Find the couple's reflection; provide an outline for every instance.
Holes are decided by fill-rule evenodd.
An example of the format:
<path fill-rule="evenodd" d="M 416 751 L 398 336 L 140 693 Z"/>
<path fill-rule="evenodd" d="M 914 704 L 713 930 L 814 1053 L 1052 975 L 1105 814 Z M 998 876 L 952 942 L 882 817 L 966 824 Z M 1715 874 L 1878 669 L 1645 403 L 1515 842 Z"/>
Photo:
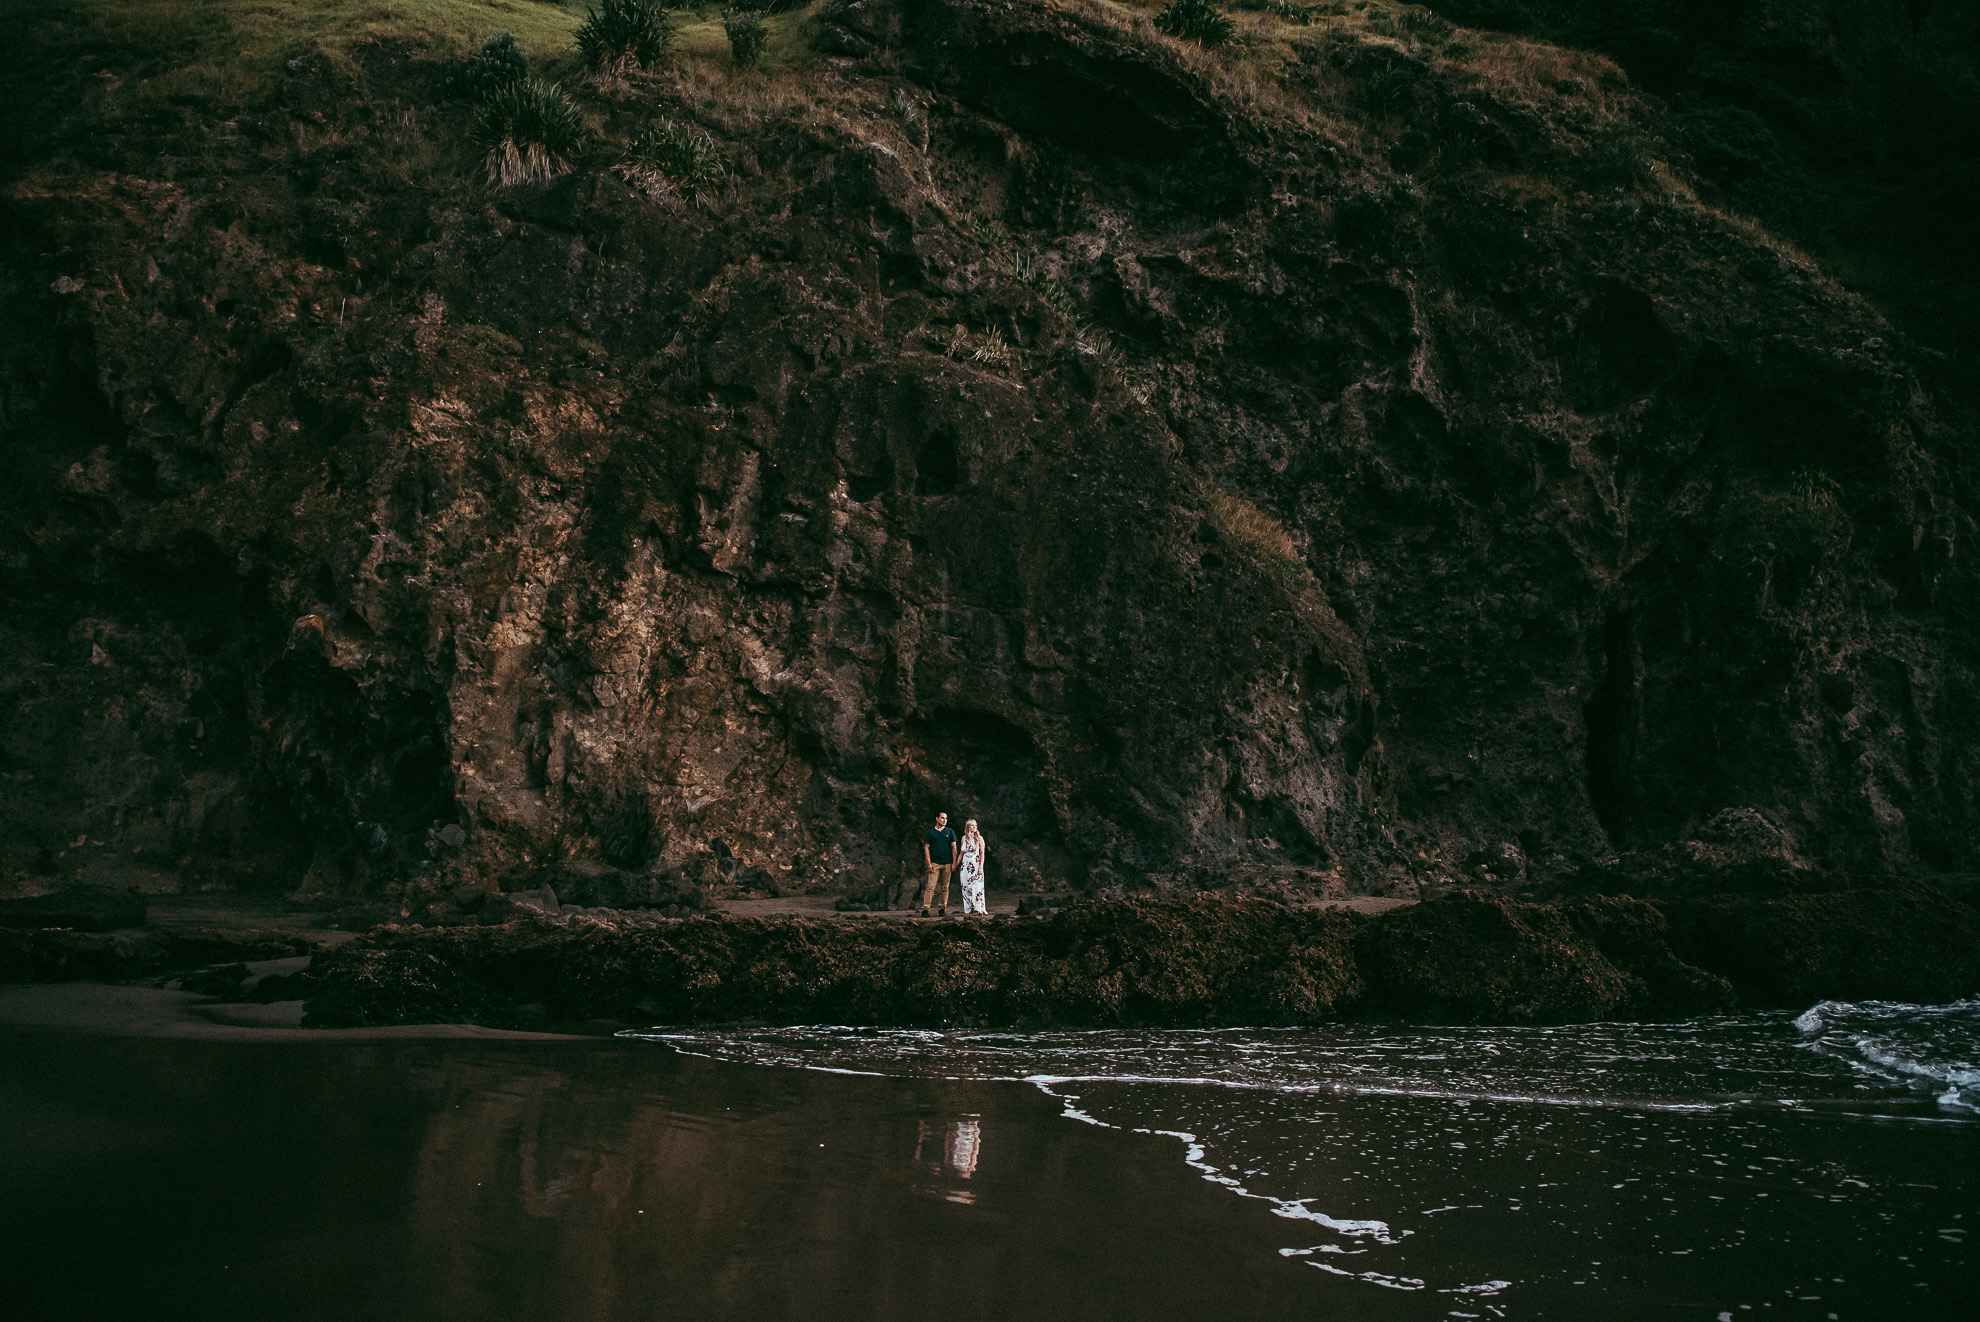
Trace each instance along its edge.
<path fill-rule="evenodd" d="M 980 1116 L 968 1115 L 945 1122 L 919 1121 L 914 1160 L 931 1172 L 968 1181 L 975 1172 L 981 1152 Z M 950 1201 L 967 1205 L 975 1203 L 975 1192 L 969 1188 L 945 1182 L 943 1186 L 929 1190 Z"/>

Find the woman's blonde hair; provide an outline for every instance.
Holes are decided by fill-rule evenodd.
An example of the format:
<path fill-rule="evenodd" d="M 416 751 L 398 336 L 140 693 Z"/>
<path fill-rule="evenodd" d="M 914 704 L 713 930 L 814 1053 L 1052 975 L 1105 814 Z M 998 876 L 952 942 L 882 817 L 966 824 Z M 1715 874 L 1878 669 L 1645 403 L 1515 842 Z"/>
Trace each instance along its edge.
<path fill-rule="evenodd" d="M 969 834 L 974 833 L 980 835 L 977 823 L 975 819 L 967 819 L 965 826 L 965 834 Z"/>

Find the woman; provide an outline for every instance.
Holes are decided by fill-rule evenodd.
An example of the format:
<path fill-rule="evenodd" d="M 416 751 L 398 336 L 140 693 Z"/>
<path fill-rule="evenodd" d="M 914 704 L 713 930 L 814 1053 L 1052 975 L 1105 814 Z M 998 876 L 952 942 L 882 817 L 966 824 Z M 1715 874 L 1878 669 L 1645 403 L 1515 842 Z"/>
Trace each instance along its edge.
<path fill-rule="evenodd" d="M 985 891 L 985 866 L 987 858 L 987 847 L 975 820 L 971 819 L 966 824 L 960 844 L 960 865 L 958 871 L 962 894 L 964 914 L 987 914 Z"/>

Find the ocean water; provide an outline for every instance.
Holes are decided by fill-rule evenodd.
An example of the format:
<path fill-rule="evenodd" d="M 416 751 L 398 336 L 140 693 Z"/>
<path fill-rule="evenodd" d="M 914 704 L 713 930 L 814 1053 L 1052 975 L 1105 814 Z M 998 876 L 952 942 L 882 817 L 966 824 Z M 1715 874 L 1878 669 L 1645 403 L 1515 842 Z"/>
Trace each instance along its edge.
<path fill-rule="evenodd" d="M 1282 1225 L 1270 1254 L 1336 1279 L 1341 1305 L 1360 1315 L 1475 1318 L 1623 1316 L 1877 1318 L 1969 1315 L 1977 1276 L 1967 1237 L 1980 1210 L 1980 999 L 1939 1006 L 1825 1002 L 1802 1013 L 1710 1017 L 1677 1023 L 1504 1027 L 1351 1025 L 1279 1030 L 935 1032 L 825 1026 L 731 1030 L 651 1030 L 632 1035 L 721 1062 L 839 1074 L 1026 1085 L 1056 1103 L 1065 1122 L 1142 1136 L 1233 1199 L 1234 1214 L 1264 1213 Z M 950 1167 L 973 1165 L 998 1140 L 993 1127 L 959 1115 L 946 1128 Z"/>

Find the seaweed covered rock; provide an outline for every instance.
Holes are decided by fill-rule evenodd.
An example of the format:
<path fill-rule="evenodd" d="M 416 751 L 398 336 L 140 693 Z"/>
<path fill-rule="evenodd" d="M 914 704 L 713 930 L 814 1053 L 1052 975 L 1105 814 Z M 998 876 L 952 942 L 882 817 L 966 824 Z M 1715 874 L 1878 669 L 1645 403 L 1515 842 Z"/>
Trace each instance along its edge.
<path fill-rule="evenodd" d="M 0 930 L 0 982 L 122 981 L 142 976 L 157 967 L 155 945 L 129 933 L 89 933 L 60 929 Z"/>
<path fill-rule="evenodd" d="M 148 905 L 137 893 L 93 886 L 69 886 L 49 895 L 0 901 L 0 928 L 63 928 L 87 932 L 104 932 L 144 926 Z"/>
<path fill-rule="evenodd" d="M 1851 897 L 1822 897 L 1823 908 L 1742 899 L 1666 912 L 1649 902 L 1598 898 L 1549 907 L 1466 893 L 1366 917 L 1341 910 L 1294 909 L 1263 901 L 1116 900 L 1081 903 L 1041 918 L 925 924 L 704 917 L 639 927 L 526 920 L 495 927 L 381 929 L 315 961 L 310 1022 L 411 1022 L 405 1015 L 511 1023 L 516 1005 L 538 1002 L 558 1018 L 680 1023 L 744 1020 L 882 1025 L 1165 1026 L 1311 1023 L 1355 1014 L 1448 1022 L 1524 1023 L 1655 1017 L 1881 995 L 1941 998 L 1980 991 L 1972 911 L 1927 892 L 1875 925 Z"/>
<path fill-rule="evenodd" d="M 192 928 L 98 933 L 55 928 L 32 930 L 0 930 L 0 982 L 127 981 L 205 965 L 295 957 L 310 952 L 310 942 L 295 933 L 249 928 Z"/>
<path fill-rule="evenodd" d="M 1461 1022 L 1533 1022 L 1596 1019 L 1612 1016 L 1641 994 L 1640 984 L 1605 955 L 1566 914 L 1553 907 L 1518 903 L 1501 897 L 1459 893 L 1386 914 L 1359 933 L 1354 954 L 1368 983 L 1371 1005 L 1409 1018 Z"/>
<path fill-rule="evenodd" d="M 313 969 L 302 1020 L 304 1027 L 336 1028 L 411 1023 L 438 1023 L 501 1020 L 503 1000 L 482 990 L 436 953 L 398 948 L 348 947 L 318 957 L 323 969 Z"/>
<path fill-rule="evenodd" d="M 673 1022 L 755 1019 L 911 1025 L 956 1022 L 1092 1025 L 1303 1022 L 1331 1016 L 1360 994 L 1349 947 L 1355 916 L 1258 903 L 1124 901 L 1080 906 L 1048 921 L 918 925 L 712 918 L 667 923 L 655 929 L 567 928 L 525 921 L 493 928 L 385 929 L 317 960 L 314 972 L 327 1006 L 355 1003 L 371 1015 L 400 1000 L 455 1018 L 497 988 L 508 1003 L 539 1001 L 563 1018 L 606 1016 Z M 418 953 L 412 963 L 382 960 L 382 952 Z M 436 981 L 434 958 L 458 980 Z"/>
<path fill-rule="evenodd" d="M 1973 994 L 1980 985 L 1980 913 L 1931 887 L 1905 886 L 1774 897 L 1736 895 L 1666 902 L 1662 907 L 1670 918 L 1672 950 L 1686 962 L 1726 978 L 1743 1005 L 1799 1009 L 1823 999 L 1877 999 L 1937 1003 Z"/>
<path fill-rule="evenodd" d="M 1733 1010 L 1740 1002 L 1739 994 L 1724 975 L 1688 963 L 1672 949 L 1671 924 L 1664 910 L 1653 904 L 1630 898 L 1601 897 L 1568 903 L 1561 908 L 1571 926 L 1629 978 L 1631 994 L 1616 1010 L 1616 1016 L 1670 1017 Z"/>

